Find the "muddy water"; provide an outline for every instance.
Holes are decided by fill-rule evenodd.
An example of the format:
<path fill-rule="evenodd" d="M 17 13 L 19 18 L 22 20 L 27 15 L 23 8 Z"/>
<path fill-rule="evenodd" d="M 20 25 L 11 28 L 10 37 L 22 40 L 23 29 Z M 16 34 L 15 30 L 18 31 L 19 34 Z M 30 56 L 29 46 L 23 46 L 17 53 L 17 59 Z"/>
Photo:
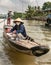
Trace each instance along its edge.
<path fill-rule="evenodd" d="M 47 52 L 47 54 L 40 57 L 31 56 L 18 52 L 12 48 L 10 48 L 10 47 L 7 43 L 3 41 L 3 24 L 5 23 L 0 23 L 0 65 L 51 65 L 51 50 L 50 50 L 48 54 Z M 44 44 L 49 45 L 50 49 L 51 49 L 51 27 L 48 28 L 44 26 L 44 20 L 43 22 L 39 21 L 34 21 L 36 20 L 31 21 L 25 20 L 24 21 L 25 24 L 24 24 L 26 28 L 27 34 L 32 37 L 35 41 L 41 44 Z M 1 20 L 0 19 L 0 21 L 1 21 Z"/>

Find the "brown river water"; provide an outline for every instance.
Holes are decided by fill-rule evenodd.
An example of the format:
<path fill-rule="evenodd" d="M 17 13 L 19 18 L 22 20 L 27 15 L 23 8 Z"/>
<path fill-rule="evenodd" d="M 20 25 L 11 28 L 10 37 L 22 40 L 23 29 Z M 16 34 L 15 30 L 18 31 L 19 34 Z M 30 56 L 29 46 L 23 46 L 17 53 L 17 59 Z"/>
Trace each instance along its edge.
<path fill-rule="evenodd" d="M 50 50 L 48 53 L 40 57 L 31 56 L 18 52 L 14 49 L 10 47 L 7 43 L 3 41 L 3 28 L 4 22 L 2 23 L 0 23 L 0 65 L 51 65 L 51 27 L 47 28 L 49 27 L 45 27 L 45 25 L 43 24 L 45 24 L 43 20 L 43 22 L 41 21 L 37 21 L 33 20 L 33 21 L 24 20 L 24 24 L 28 35 L 32 37 L 35 41 L 41 44 L 44 44 L 49 46 Z M 1 22 L 3 19 L 0 19 Z"/>

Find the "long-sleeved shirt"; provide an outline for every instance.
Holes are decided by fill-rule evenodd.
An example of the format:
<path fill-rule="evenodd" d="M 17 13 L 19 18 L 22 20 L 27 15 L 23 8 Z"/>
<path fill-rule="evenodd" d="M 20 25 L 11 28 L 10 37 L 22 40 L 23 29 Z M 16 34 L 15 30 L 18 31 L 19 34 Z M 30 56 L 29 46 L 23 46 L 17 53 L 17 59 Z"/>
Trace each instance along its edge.
<path fill-rule="evenodd" d="M 11 29 L 11 31 L 12 33 L 15 29 L 17 34 L 20 33 L 25 37 L 26 37 L 26 32 L 25 28 L 23 24 L 18 25 L 20 26 L 16 25 Z"/>

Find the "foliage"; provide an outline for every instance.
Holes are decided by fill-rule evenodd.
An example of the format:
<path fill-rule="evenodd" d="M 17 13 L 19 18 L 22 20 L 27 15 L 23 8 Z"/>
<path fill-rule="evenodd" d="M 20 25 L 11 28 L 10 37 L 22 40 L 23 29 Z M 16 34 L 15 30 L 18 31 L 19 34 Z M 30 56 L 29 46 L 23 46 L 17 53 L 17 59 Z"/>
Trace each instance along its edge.
<path fill-rule="evenodd" d="M 39 11 L 35 11 L 34 16 L 42 16 L 43 14 L 43 12 Z"/>
<path fill-rule="evenodd" d="M 34 15 L 34 7 L 31 7 L 29 4 L 27 11 L 25 11 L 26 13 L 26 18 L 28 19 L 32 19 Z"/>
<path fill-rule="evenodd" d="M 19 18 L 17 17 L 24 19 L 25 17 L 25 13 L 15 12 L 14 11 L 14 15 L 11 17 L 14 19 Z"/>
<path fill-rule="evenodd" d="M 12 18 L 16 19 L 16 18 L 20 17 L 21 18 L 22 17 L 22 13 L 14 12 L 14 14 Z"/>
<path fill-rule="evenodd" d="M 42 11 L 43 10 L 51 8 L 51 2 L 45 2 L 42 7 Z"/>

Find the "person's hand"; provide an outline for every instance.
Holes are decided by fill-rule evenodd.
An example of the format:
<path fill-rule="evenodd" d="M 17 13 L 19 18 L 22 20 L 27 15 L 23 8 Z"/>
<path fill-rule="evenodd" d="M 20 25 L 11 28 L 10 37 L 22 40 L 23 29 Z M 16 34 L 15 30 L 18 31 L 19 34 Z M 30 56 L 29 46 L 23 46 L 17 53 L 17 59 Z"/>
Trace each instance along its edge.
<path fill-rule="evenodd" d="M 17 35 L 20 37 L 22 37 L 22 34 L 20 33 Z"/>
<path fill-rule="evenodd" d="M 13 33 L 14 35 L 16 32 L 16 30 L 14 30 Z"/>
<path fill-rule="evenodd" d="M 12 34 L 13 37 L 16 37 L 16 34 Z"/>

